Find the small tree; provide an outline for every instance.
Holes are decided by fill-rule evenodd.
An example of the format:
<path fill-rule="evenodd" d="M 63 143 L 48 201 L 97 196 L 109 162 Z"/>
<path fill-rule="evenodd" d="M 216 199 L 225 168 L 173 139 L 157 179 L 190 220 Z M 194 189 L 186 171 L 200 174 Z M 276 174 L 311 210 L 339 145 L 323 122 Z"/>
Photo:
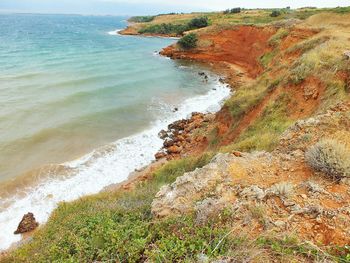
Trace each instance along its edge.
<path fill-rule="evenodd" d="M 276 10 L 272 11 L 273 12 L 269 15 L 272 17 L 277 17 L 281 15 L 281 12 L 279 10 Z"/>
<path fill-rule="evenodd" d="M 197 42 L 198 40 L 197 35 L 193 33 L 190 33 L 181 38 L 178 42 L 178 43 L 182 48 L 187 49 L 195 48 L 197 46 Z"/>
<path fill-rule="evenodd" d="M 190 21 L 188 25 L 191 28 L 200 28 L 207 27 L 209 25 L 209 21 L 207 17 L 197 17 L 199 18 L 195 18 Z"/>
<path fill-rule="evenodd" d="M 230 13 L 234 14 L 235 13 L 240 13 L 241 12 L 241 8 L 239 7 L 235 8 L 232 8 L 230 11 Z"/>

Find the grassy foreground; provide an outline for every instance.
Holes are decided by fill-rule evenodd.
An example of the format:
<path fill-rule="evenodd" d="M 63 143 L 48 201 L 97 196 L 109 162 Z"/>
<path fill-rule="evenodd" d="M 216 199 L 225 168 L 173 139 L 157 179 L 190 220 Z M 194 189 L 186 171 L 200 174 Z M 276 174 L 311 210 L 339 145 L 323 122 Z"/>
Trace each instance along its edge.
<path fill-rule="evenodd" d="M 262 236 L 251 239 L 248 234 L 239 232 L 231 227 L 233 215 L 227 209 L 203 225 L 196 224 L 195 215 L 159 220 L 153 218 L 151 212 L 151 203 L 154 196 L 162 185 L 173 182 L 177 176 L 181 176 L 184 172 L 193 170 L 208 163 L 213 155 L 205 154 L 196 158 L 189 158 L 170 162 L 153 174 L 152 179 L 139 185 L 133 191 L 120 191 L 112 193 L 107 192 L 92 196 L 70 203 L 62 203 L 51 216 L 47 224 L 39 229 L 35 234 L 31 242 L 21 247 L 1 262 L 141 262 L 147 259 L 151 262 L 202 262 L 227 256 L 233 256 L 237 259 L 263 259 L 267 262 L 273 259 L 292 261 L 296 259 L 299 261 L 331 259 L 345 263 L 346 257 L 335 257 L 309 244 L 300 242 L 294 236 Z M 252 210 L 253 215 L 258 213 Z"/>

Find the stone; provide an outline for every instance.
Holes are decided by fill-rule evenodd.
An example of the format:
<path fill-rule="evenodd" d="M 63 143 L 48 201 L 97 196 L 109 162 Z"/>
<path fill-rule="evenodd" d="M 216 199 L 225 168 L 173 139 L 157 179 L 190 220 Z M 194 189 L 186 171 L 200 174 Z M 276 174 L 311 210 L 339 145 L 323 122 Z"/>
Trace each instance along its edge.
<path fill-rule="evenodd" d="M 159 152 L 155 154 L 156 161 L 157 160 L 158 160 L 166 157 L 166 153 L 162 152 Z"/>
<path fill-rule="evenodd" d="M 286 223 L 284 221 L 278 220 L 279 221 L 275 221 L 273 224 L 277 227 L 281 228 L 285 227 Z"/>
<path fill-rule="evenodd" d="M 350 58 L 350 50 L 348 50 L 344 52 L 343 55 L 345 58 L 345 59 L 349 60 Z"/>
<path fill-rule="evenodd" d="M 158 134 L 159 138 L 163 140 L 167 137 L 168 137 L 168 135 L 166 131 L 165 130 L 161 130 Z"/>
<path fill-rule="evenodd" d="M 182 147 L 177 146 L 173 145 L 175 146 L 171 146 L 167 149 L 168 153 L 173 154 L 177 154 L 181 152 L 182 151 Z"/>
<path fill-rule="evenodd" d="M 251 186 L 243 189 L 243 190 L 240 194 L 240 196 L 245 198 L 248 199 L 255 199 L 260 200 L 264 199 L 265 195 L 265 194 L 264 190 L 259 187 L 255 185 L 253 185 Z"/>
<path fill-rule="evenodd" d="M 242 153 L 237 151 L 233 151 L 232 154 L 237 157 L 242 157 Z"/>
<path fill-rule="evenodd" d="M 29 232 L 35 230 L 38 226 L 39 225 L 34 216 L 34 214 L 29 212 L 30 213 L 25 214 L 19 224 L 16 231 L 15 230 L 14 234 L 20 234 Z"/>

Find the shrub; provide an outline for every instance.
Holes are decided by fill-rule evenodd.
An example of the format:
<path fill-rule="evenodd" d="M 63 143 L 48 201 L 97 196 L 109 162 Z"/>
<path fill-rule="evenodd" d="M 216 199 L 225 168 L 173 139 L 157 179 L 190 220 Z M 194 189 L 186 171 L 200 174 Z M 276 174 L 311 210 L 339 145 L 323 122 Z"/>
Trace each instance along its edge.
<path fill-rule="evenodd" d="M 184 32 L 187 31 L 191 30 L 205 27 L 209 25 L 209 21 L 207 17 L 199 17 L 191 20 L 187 23 L 179 24 L 166 23 L 150 25 L 143 28 L 139 30 L 139 33 L 144 34 L 144 33 L 155 34 L 177 35 L 183 35 Z"/>
<path fill-rule="evenodd" d="M 196 34 L 192 33 L 190 33 L 181 38 L 178 42 L 181 47 L 187 49 L 194 48 L 198 45 L 197 44 L 198 39 Z"/>
<path fill-rule="evenodd" d="M 128 20 L 131 22 L 139 23 L 150 22 L 154 20 L 155 16 L 134 16 L 136 17 L 132 17 Z"/>
<path fill-rule="evenodd" d="M 189 28 L 188 25 L 178 24 L 163 23 L 161 24 L 151 25 L 140 30 L 139 29 L 139 33 L 144 34 L 142 33 L 159 34 L 172 34 L 181 35 L 182 33 L 190 29 Z"/>
<path fill-rule="evenodd" d="M 241 12 L 241 8 L 239 7 L 236 8 L 228 9 L 224 11 L 224 14 L 231 14 L 240 13 Z"/>
<path fill-rule="evenodd" d="M 269 15 L 272 17 L 277 17 L 281 15 L 281 12 L 277 10 L 273 10 L 275 11 L 271 11 L 273 12 Z"/>
<path fill-rule="evenodd" d="M 200 28 L 207 27 L 209 25 L 209 21 L 207 17 L 197 17 L 199 18 L 195 18 L 191 20 L 188 24 L 189 28 Z"/>
<path fill-rule="evenodd" d="M 344 177 L 350 177 L 350 152 L 344 145 L 337 141 L 332 139 L 327 139 L 319 142 L 308 150 L 305 155 L 305 159 L 310 166 L 316 170 L 324 173 L 332 178 L 339 180 Z"/>

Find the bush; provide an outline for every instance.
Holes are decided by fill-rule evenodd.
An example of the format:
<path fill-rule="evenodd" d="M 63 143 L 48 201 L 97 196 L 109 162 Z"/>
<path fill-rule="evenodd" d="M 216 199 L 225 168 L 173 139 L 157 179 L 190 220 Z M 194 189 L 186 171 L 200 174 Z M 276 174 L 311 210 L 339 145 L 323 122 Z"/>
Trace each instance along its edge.
<path fill-rule="evenodd" d="M 177 24 L 163 23 L 162 24 L 158 24 L 149 26 L 139 30 L 139 33 L 144 34 L 142 33 L 159 34 L 170 34 L 181 35 L 182 33 L 190 29 L 189 28 L 188 25 Z"/>
<path fill-rule="evenodd" d="M 196 28 L 200 28 L 207 27 L 209 25 L 209 21 L 207 17 L 198 17 L 200 18 L 195 18 L 191 20 L 188 24 L 188 26 L 192 29 Z"/>
<path fill-rule="evenodd" d="M 239 6 L 238 8 L 234 8 L 225 10 L 224 13 L 225 14 L 231 14 L 240 13 L 241 12 L 241 8 Z"/>
<path fill-rule="evenodd" d="M 166 23 L 151 25 L 145 27 L 140 30 L 139 29 L 139 33 L 144 34 L 144 33 L 153 34 L 176 35 L 183 35 L 184 32 L 187 31 L 191 30 L 205 27 L 209 25 L 209 21 L 207 17 L 199 17 L 193 19 L 187 23 L 183 24 L 178 24 Z"/>
<path fill-rule="evenodd" d="M 277 10 L 273 10 L 275 11 L 271 11 L 273 12 L 269 15 L 272 17 L 277 17 L 281 15 L 281 12 Z"/>
<path fill-rule="evenodd" d="M 136 17 L 132 17 L 128 20 L 131 22 L 139 23 L 150 22 L 154 20 L 155 16 L 134 16 Z"/>
<path fill-rule="evenodd" d="M 305 155 L 306 162 L 313 168 L 316 170 L 324 173 L 330 177 L 338 180 L 344 177 L 350 177 L 350 152 L 344 145 L 337 141 L 332 139 L 328 139 L 319 142 L 308 150 Z"/>
<path fill-rule="evenodd" d="M 181 38 L 178 42 L 181 47 L 187 49 L 194 48 L 198 45 L 197 44 L 198 39 L 196 34 L 192 33 L 190 33 Z"/>

